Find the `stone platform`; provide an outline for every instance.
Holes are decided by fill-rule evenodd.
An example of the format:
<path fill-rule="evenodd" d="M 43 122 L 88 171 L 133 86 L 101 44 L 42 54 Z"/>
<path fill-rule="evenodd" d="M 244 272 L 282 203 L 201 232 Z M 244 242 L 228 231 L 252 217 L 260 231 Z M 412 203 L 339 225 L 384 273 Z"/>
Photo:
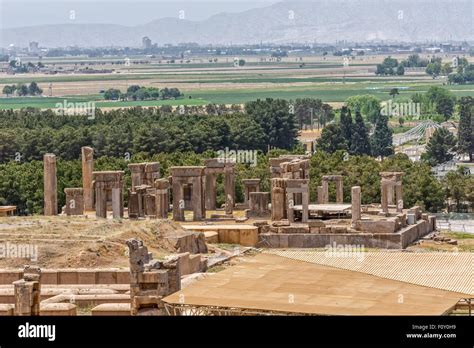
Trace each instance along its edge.
<path fill-rule="evenodd" d="M 183 224 L 182 226 L 184 229 L 196 232 L 205 232 L 212 231 L 217 232 L 218 236 L 218 243 L 237 244 L 244 246 L 256 246 L 258 242 L 258 229 L 256 226 L 244 225 L 227 225 L 223 224 L 219 225 L 187 225 Z"/>
<path fill-rule="evenodd" d="M 412 243 L 417 240 L 433 231 L 432 227 L 426 220 L 419 220 L 413 225 L 407 226 L 396 232 L 390 233 L 366 233 L 362 232 L 356 233 L 339 233 L 335 234 L 321 233 L 263 233 L 259 235 L 259 239 L 258 246 L 264 248 L 323 248 L 334 243 L 344 245 L 360 245 L 369 248 L 400 249 L 404 249 Z"/>

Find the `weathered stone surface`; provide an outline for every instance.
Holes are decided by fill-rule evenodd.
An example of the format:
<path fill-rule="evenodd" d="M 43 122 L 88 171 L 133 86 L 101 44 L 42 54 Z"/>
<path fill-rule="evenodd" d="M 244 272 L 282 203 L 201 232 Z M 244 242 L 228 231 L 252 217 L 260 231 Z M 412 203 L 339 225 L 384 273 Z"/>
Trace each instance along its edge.
<path fill-rule="evenodd" d="M 361 190 L 360 186 L 355 186 L 351 188 L 351 215 L 352 225 L 354 226 L 359 219 L 360 221 L 361 215 Z"/>
<path fill-rule="evenodd" d="M 290 226 L 283 226 L 279 228 L 279 233 L 288 234 L 292 234 L 297 233 L 301 234 L 302 233 L 310 233 L 310 230 L 308 226 L 302 225 L 292 225 Z"/>
<path fill-rule="evenodd" d="M 272 224 L 273 227 L 279 227 L 286 226 L 290 226 L 290 222 L 287 220 L 281 220 L 279 221 L 274 221 Z"/>
<path fill-rule="evenodd" d="M 309 227 L 324 227 L 326 226 L 324 222 L 321 220 L 309 220 L 308 223 L 307 223 Z"/>
<path fill-rule="evenodd" d="M 270 192 L 252 192 L 248 195 L 250 195 L 249 204 L 250 209 L 249 212 L 249 216 L 258 217 L 267 216 L 271 213 L 268 207 L 270 200 Z"/>
<path fill-rule="evenodd" d="M 66 215 L 70 216 L 73 215 L 84 215 L 84 208 L 85 202 L 84 204 L 83 188 L 65 188 L 64 191 L 66 195 Z"/>
<path fill-rule="evenodd" d="M 57 191 L 56 156 L 53 154 L 46 154 L 43 156 L 44 172 L 44 215 L 48 216 L 57 215 L 58 213 Z"/>
<path fill-rule="evenodd" d="M 84 208 L 86 211 L 90 211 L 94 209 L 94 201 L 93 178 L 93 174 L 94 160 L 93 156 L 94 150 L 90 147 L 81 147 L 82 171 L 83 192 L 84 202 Z"/>
<path fill-rule="evenodd" d="M 355 224 L 356 231 L 360 231 L 368 233 L 393 233 L 396 231 L 397 223 L 395 219 L 389 220 L 358 220 Z"/>

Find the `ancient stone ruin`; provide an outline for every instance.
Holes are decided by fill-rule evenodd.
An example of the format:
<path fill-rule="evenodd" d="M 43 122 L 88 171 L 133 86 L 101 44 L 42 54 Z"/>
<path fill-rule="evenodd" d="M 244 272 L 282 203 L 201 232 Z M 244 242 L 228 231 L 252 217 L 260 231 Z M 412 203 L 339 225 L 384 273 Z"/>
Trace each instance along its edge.
<path fill-rule="evenodd" d="M 205 197 L 205 208 L 208 210 L 216 210 L 216 187 L 217 175 L 224 174 L 225 209 L 225 214 L 232 214 L 235 203 L 235 163 L 218 159 L 207 159 L 205 162 L 205 189 L 204 193 Z"/>
<path fill-rule="evenodd" d="M 66 195 L 66 199 L 65 212 L 67 216 L 79 215 L 83 215 L 84 213 L 85 202 L 84 199 L 84 192 L 83 188 L 65 188 L 64 191 Z"/>
<path fill-rule="evenodd" d="M 123 178 L 124 172 L 122 171 L 103 171 L 99 172 L 93 172 L 94 181 L 93 182 L 95 193 L 96 217 L 107 218 L 108 205 L 111 205 L 113 216 L 113 218 L 122 218 L 124 214 L 123 189 L 124 185 Z"/>
<path fill-rule="evenodd" d="M 342 175 L 326 175 L 322 177 L 322 186 L 318 186 L 318 204 L 324 204 L 329 203 L 329 182 L 331 181 L 335 182 L 336 190 L 336 203 L 343 203 L 343 179 Z"/>
<path fill-rule="evenodd" d="M 187 167 L 171 167 L 173 200 L 173 219 L 176 221 L 185 221 L 185 210 L 184 191 L 186 186 L 190 190 L 191 204 L 190 208 L 193 212 L 193 220 L 201 220 L 205 218 L 205 213 L 206 211 L 204 199 L 205 195 L 203 190 L 204 184 L 204 175 L 206 166 L 189 166 Z"/>
<path fill-rule="evenodd" d="M 46 154 L 43 156 L 44 170 L 44 215 L 48 216 L 57 215 L 58 213 L 57 188 L 57 183 L 56 156 L 53 154 Z"/>
<path fill-rule="evenodd" d="M 82 169 L 83 194 L 84 200 L 84 210 L 88 211 L 92 211 L 94 208 L 94 197 L 93 180 L 94 160 L 93 156 L 94 150 L 90 147 L 81 147 Z"/>
<path fill-rule="evenodd" d="M 260 192 L 260 179 L 243 179 L 242 182 L 244 186 L 244 206 L 249 207 L 250 195 L 253 192 Z"/>
<path fill-rule="evenodd" d="M 14 287 L 15 307 L 14 314 L 17 316 L 36 316 L 40 315 L 41 289 L 40 276 L 41 278 L 41 271 L 39 267 L 35 266 L 25 266 L 23 274 L 23 279 L 13 282 Z"/>
<path fill-rule="evenodd" d="M 133 193 L 135 191 L 135 187 L 143 185 L 147 185 L 150 187 L 152 187 L 156 179 L 160 179 L 160 164 L 157 162 L 149 162 L 145 163 L 134 163 L 128 164 L 128 168 L 129 168 L 131 172 L 132 183 L 132 187 L 131 189 Z"/>
<path fill-rule="evenodd" d="M 402 180 L 403 172 L 381 172 L 381 198 L 382 214 L 387 214 L 389 206 L 394 204 L 393 200 L 395 195 L 396 207 L 397 212 L 402 212 L 403 208 L 403 201 Z"/>
<path fill-rule="evenodd" d="M 179 258 L 175 258 L 165 261 L 154 260 L 151 254 L 141 240 L 135 239 L 130 239 L 126 242 L 129 249 L 130 271 L 130 283 L 131 315 L 165 315 L 162 299 L 168 295 L 181 289 L 181 275 Z"/>

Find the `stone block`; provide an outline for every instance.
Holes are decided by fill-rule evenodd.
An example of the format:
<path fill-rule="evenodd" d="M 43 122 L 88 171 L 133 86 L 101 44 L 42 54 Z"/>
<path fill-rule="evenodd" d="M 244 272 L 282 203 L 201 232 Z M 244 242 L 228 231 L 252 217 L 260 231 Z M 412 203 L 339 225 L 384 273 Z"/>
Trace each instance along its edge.
<path fill-rule="evenodd" d="M 305 235 L 303 234 L 290 234 L 292 235 L 288 235 L 288 247 L 291 248 L 304 248 L 305 242 Z"/>
<path fill-rule="evenodd" d="M 131 307 L 130 303 L 104 303 L 92 308 L 91 312 L 92 316 L 130 316 L 131 314 Z"/>
<path fill-rule="evenodd" d="M 299 233 L 301 234 L 306 233 L 310 233 L 310 230 L 308 226 L 304 225 L 292 225 L 290 226 L 284 226 L 279 228 L 279 233 L 289 234 L 294 233 Z"/>
<path fill-rule="evenodd" d="M 41 275 L 41 282 L 42 284 L 46 284 L 57 285 L 58 283 L 58 271 L 54 269 L 51 269 L 47 270 L 42 270 Z"/>
<path fill-rule="evenodd" d="M 116 284 L 117 282 L 117 278 L 116 271 L 114 270 L 97 270 L 96 273 L 96 283 L 99 284 Z"/>
<path fill-rule="evenodd" d="M 76 305 L 75 305 L 71 303 L 41 303 L 40 306 L 40 316 L 76 316 L 77 312 Z"/>
<path fill-rule="evenodd" d="M 307 224 L 308 224 L 309 227 L 317 227 L 319 228 L 324 227 L 326 226 L 324 222 L 320 220 L 309 220 Z"/>
<path fill-rule="evenodd" d="M 256 228 L 254 229 L 248 229 L 240 230 L 240 239 L 239 244 L 243 246 L 247 246 L 254 247 L 257 245 L 258 241 L 258 229 Z"/>
<path fill-rule="evenodd" d="M 204 231 L 205 239 L 206 243 L 209 243 L 214 244 L 219 243 L 219 235 L 217 231 L 206 231 L 205 233 Z"/>
<path fill-rule="evenodd" d="M 66 270 L 59 270 L 58 273 L 58 283 L 59 285 L 64 284 L 78 284 L 78 272 L 75 270 L 68 271 Z"/>
<path fill-rule="evenodd" d="M 129 270 L 117 270 L 116 275 L 117 273 L 117 284 L 129 284 L 130 282 L 130 274 Z"/>
<path fill-rule="evenodd" d="M 96 282 L 96 271 L 92 270 L 80 270 L 77 272 L 78 282 L 77 284 L 95 284 Z"/>
<path fill-rule="evenodd" d="M 14 310 L 15 306 L 12 304 L 0 304 L 0 316 L 13 316 L 14 314 Z"/>
<path fill-rule="evenodd" d="M 17 270 L 1 270 L 0 273 L 0 284 L 10 284 L 17 280 L 22 279 L 23 275 L 23 271 Z"/>

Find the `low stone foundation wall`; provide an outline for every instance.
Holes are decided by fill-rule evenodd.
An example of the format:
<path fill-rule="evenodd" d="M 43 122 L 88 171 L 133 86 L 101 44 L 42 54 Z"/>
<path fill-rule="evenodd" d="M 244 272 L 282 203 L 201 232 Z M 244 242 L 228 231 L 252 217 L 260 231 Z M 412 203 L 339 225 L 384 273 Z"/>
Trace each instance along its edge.
<path fill-rule="evenodd" d="M 199 232 L 206 232 L 210 231 L 217 232 L 218 236 L 218 243 L 237 244 L 244 246 L 249 246 L 253 247 L 257 245 L 258 241 L 258 228 L 254 226 L 244 225 L 183 225 L 183 228 L 194 231 Z"/>
<path fill-rule="evenodd" d="M 259 241 L 258 246 L 265 248 L 323 248 L 334 243 L 344 245 L 360 245 L 369 248 L 400 249 L 404 249 L 412 243 L 429 233 L 433 231 L 433 225 L 425 220 L 419 220 L 416 224 L 408 226 L 394 233 L 340 233 L 336 234 L 308 233 L 263 233 L 259 235 Z"/>
<path fill-rule="evenodd" d="M 41 276 L 41 283 L 44 284 L 60 285 L 65 284 L 130 284 L 130 271 L 127 269 L 99 269 L 95 270 L 85 269 L 43 269 Z M 10 284 L 15 281 L 23 278 L 23 270 L 0 270 L 0 284 Z"/>

